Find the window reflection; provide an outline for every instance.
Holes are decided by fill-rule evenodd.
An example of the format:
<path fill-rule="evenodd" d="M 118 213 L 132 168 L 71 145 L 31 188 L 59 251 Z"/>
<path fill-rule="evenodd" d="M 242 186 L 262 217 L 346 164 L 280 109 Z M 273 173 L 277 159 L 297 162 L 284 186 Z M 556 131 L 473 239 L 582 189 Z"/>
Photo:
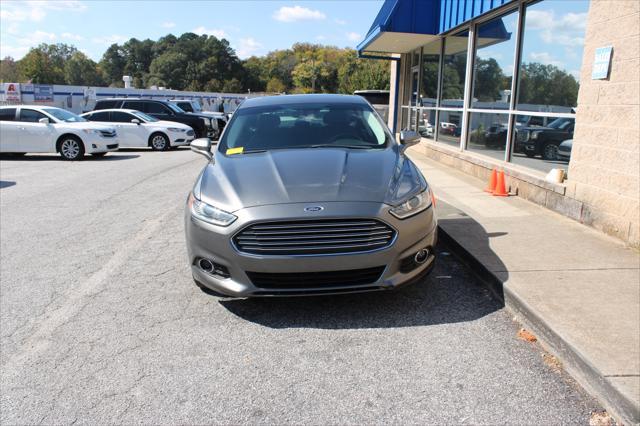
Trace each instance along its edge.
<path fill-rule="evenodd" d="M 430 139 L 434 139 L 435 137 L 436 110 L 424 109 L 419 110 L 419 119 L 418 132 L 422 137 Z"/>
<path fill-rule="evenodd" d="M 490 156 L 499 160 L 504 160 L 507 139 L 508 121 L 508 114 L 484 113 L 471 113 L 470 117 L 467 149 L 473 151 Z"/>
<path fill-rule="evenodd" d="M 474 78 L 472 108 L 498 109 L 508 109 L 511 92 L 511 85 L 513 74 L 513 66 L 515 51 L 515 35 L 517 30 L 518 12 L 514 11 L 505 16 L 499 17 L 478 26 L 476 44 L 476 57 L 474 65 Z"/>
<path fill-rule="evenodd" d="M 437 132 L 438 134 L 438 141 L 454 146 L 459 147 L 460 143 L 462 126 L 462 111 L 439 111 L 439 120 Z"/>
<path fill-rule="evenodd" d="M 445 38 L 445 48 L 443 60 L 442 89 L 442 101 L 441 106 L 446 107 L 462 107 L 463 103 L 467 57 L 468 31 L 463 32 Z"/>
<path fill-rule="evenodd" d="M 517 117 L 514 138 L 512 158 L 512 162 L 541 171 L 547 172 L 554 168 L 566 168 L 571 152 L 571 143 L 566 141 L 573 139 L 575 122 L 574 118 L 553 118 L 521 115 Z"/>
<path fill-rule="evenodd" d="M 438 41 L 424 46 L 422 60 L 422 75 L 420 99 L 421 106 L 435 107 L 438 87 L 438 71 L 440 55 L 440 42 Z"/>
<path fill-rule="evenodd" d="M 584 34 L 589 3 L 589 0 L 559 0 L 541 2 L 527 6 L 524 22 L 523 44 L 521 60 L 518 94 L 518 110 L 554 112 L 572 112 L 572 108 L 576 106 L 579 84 L 579 73 L 582 61 L 584 42 Z"/>

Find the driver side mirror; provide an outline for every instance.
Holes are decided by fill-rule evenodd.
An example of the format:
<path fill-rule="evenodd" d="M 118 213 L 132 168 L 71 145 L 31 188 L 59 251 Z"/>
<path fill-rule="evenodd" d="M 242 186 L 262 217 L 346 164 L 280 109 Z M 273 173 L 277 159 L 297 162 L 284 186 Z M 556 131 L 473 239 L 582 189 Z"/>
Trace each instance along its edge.
<path fill-rule="evenodd" d="M 421 136 L 417 132 L 410 130 L 403 130 L 400 134 L 400 142 L 405 151 L 409 147 L 417 144 L 421 141 Z"/>
<path fill-rule="evenodd" d="M 131 123 L 133 123 L 138 125 L 142 122 L 139 119 L 135 118 L 133 119 L 131 119 Z"/>
<path fill-rule="evenodd" d="M 50 122 L 51 121 L 47 118 L 40 118 L 38 121 L 39 123 L 44 124 L 49 124 Z"/>
<path fill-rule="evenodd" d="M 201 138 L 193 140 L 190 144 L 190 149 L 194 152 L 204 156 L 210 161 L 214 160 L 213 159 L 213 155 L 211 151 L 212 143 L 209 138 Z"/>

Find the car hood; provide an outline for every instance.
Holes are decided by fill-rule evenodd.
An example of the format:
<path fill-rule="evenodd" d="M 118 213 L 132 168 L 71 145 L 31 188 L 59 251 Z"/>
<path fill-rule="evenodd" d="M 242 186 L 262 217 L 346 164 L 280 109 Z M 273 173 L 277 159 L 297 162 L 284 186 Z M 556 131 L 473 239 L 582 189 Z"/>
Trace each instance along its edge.
<path fill-rule="evenodd" d="M 194 189 L 195 196 L 207 203 L 231 212 L 248 207 L 263 205 L 288 203 L 355 202 L 377 202 L 397 205 L 426 188 L 426 182 L 411 160 L 400 154 L 397 144 L 389 148 L 377 150 L 361 150 L 337 148 L 299 149 L 274 150 L 260 153 L 242 154 L 227 156 L 217 153 L 215 164 L 207 165 Z"/>
<path fill-rule="evenodd" d="M 65 127 L 72 128 L 80 130 L 87 129 L 103 130 L 110 131 L 115 131 L 115 127 L 113 125 L 95 122 L 61 122 L 59 123 L 55 123 L 61 125 Z"/>

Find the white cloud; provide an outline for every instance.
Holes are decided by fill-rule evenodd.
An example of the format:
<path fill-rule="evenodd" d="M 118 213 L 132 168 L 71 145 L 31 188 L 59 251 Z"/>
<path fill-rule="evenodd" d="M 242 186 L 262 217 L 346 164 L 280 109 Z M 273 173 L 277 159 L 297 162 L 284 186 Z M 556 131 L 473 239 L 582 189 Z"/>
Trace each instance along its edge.
<path fill-rule="evenodd" d="M 9 56 L 17 60 L 21 58 L 28 52 L 29 48 L 28 46 L 12 46 L 8 45 L 0 44 L 0 58 L 4 58 Z"/>
<path fill-rule="evenodd" d="M 326 36 L 322 35 L 317 35 L 315 38 L 315 40 L 319 41 L 323 41 L 326 40 Z"/>
<path fill-rule="evenodd" d="M 112 35 L 97 37 L 92 38 L 92 42 L 99 44 L 108 45 L 106 46 L 111 45 L 115 43 L 119 44 L 124 42 L 128 40 L 129 38 L 125 36 L 121 35 L 114 34 Z"/>
<path fill-rule="evenodd" d="M 83 36 L 67 32 L 65 32 L 61 34 L 61 38 L 69 40 L 80 41 L 84 40 L 84 38 Z"/>
<path fill-rule="evenodd" d="M 293 22 L 309 20 L 323 20 L 327 17 L 325 14 L 317 10 L 314 10 L 297 5 L 292 7 L 284 6 L 282 7 L 273 14 L 273 18 L 278 21 L 283 22 Z"/>
<path fill-rule="evenodd" d="M 559 44 L 565 46 L 576 47 L 584 45 L 584 32 L 586 27 L 587 13 L 567 13 L 557 18 L 553 10 L 540 11 L 532 10 L 527 12 L 526 19 L 526 29 L 540 31 L 540 37 L 546 44 Z"/>
<path fill-rule="evenodd" d="M 339 25 L 346 25 L 348 21 L 336 18 L 335 20 L 334 18 L 334 22 Z"/>
<path fill-rule="evenodd" d="M 27 20 L 37 22 L 42 21 L 46 16 L 48 11 L 63 11 L 80 12 L 87 9 L 86 4 L 80 1 L 74 0 L 59 0 L 57 1 L 6 1 L 2 3 L 2 10 L 0 10 L 0 19 L 4 21 L 23 21 Z"/>
<path fill-rule="evenodd" d="M 167 21 L 169 22 L 164 22 L 160 25 L 164 28 L 173 28 L 177 25 L 173 22 Z"/>
<path fill-rule="evenodd" d="M 346 33 L 346 36 L 349 41 L 354 42 L 360 41 L 362 38 L 363 37 L 359 34 L 355 32 L 350 32 Z"/>
<path fill-rule="evenodd" d="M 208 29 L 203 26 L 200 26 L 192 30 L 192 32 L 199 35 L 203 35 L 214 36 L 217 38 L 222 38 L 226 37 L 226 32 L 222 29 Z"/>
<path fill-rule="evenodd" d="M 531 52 L 529 55 L 532 60 L 545 64 L 560 67 L 564 64 L 563 63 L 553 58 L 549 52 Z"/>
<path fill-rule="evenodd" d="M 253 55 L 254 55 L 262 49 L 263 45 L 252 38 L 248 37 L 249 38 L 244 38 L 240 39 L 238 47 L 236 51 L 239 58 L 244 59 Z"/>

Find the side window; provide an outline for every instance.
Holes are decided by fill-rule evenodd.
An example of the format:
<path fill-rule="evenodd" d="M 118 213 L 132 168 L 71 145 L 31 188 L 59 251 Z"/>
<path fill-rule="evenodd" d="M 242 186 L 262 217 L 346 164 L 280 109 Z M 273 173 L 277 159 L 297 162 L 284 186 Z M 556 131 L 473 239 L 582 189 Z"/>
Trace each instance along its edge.
<path fill-rule="evenodd" d="M 136 118 L 135 117 L 129 113 L 117 111 L 113 111 L 111 114 L 111 121 L 115 122 L 124 123 L 130 123 L 132 119 Z"/>
<path fill-rule="evenodd" d="M 94 110 L 108 109 L 115 108 L 118 102 L 119 101 L 113 100 L 98 100 L 94 108 Z"/>
<path fill-rule="evenodd" d="M 187 112 L 193 112 L 193 109 L 191 104 L 187 102 L 182 102 L 184 103 L 178 103 L 178 106 Z"/>
<path fill-rule="evenodd" d="M 151 102 L 147 104 L 147 111 L 144 111 L 151 114 L 167 114 L 171 115 L 169 108 L 162 104 L 157 102 Z"/>
<path fill-rule="evenodd" d="M 86 118 L 90 121 L 99 121 L 106 122 L 110 121 L 109 118 L 109 112 L 95 112 Z"/>
<path fill-rule="evenodd" d="M 28 122 L 37 123 L 40 119 L 45 118 L 49 119 L 46 115 L 40 112 L 34 110 L 26 109 L 21 109 L 20 112 L 20 117 L 19 121 L 24 122 Z"/>
<path fill-rule="evenodd" d="M 129 109 L 137 110 L 143 112 L 145 112 L 146 103 L 141 101 L 125 101 L 123 104 L 122 108 Z"/>
<path fill-rule="evenodd" d="M 16 108 L 2 108 L 4 109 L 0 109 L 0 121 L 13 121 L 15 120 Z"/>

